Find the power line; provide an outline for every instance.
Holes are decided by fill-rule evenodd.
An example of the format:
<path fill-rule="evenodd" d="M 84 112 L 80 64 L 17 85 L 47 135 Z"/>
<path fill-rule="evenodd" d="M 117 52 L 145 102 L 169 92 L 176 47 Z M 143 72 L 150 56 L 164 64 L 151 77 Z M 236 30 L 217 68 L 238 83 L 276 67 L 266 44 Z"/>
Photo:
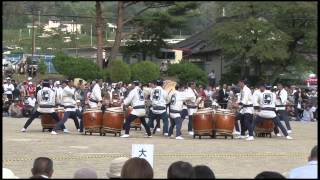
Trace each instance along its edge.
<path fill-rule="evenodd" d="M 67 17 L 78 18 L 95 19 L 96 17 L 89 16 L 85 16 L 69 15 L 65 15 L 49 14 L 41 14 L 41 16 L 52 17 Z M 29 13 L 31 14 L 27 13 L 14 13 L 14 15 L 25 15 L 32 16 L 36 14 Z M 102 18 L 105 19 L 110 19 L 115 20 L 118 18 L 114 17 L 109 17 L 111 18 Z M 9 14 L 3 14 L 3 16 L 5 15 L 9 15 Z M 13 14 L 10 14 L 10 16 L 11 15 Z"/>

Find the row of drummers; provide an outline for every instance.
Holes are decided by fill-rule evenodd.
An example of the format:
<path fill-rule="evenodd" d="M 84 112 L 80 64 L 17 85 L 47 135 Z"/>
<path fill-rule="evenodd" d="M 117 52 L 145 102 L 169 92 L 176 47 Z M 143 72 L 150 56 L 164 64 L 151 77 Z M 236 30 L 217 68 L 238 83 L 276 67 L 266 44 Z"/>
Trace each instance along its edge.
<path fill-rule="evenodd" d="M 119 133 L 121 136 L 121 130 L 125 128 L 125 134 L 120 137 L 129 137 L 129 131 L 132 126 L 132 122 L 140 122 L 145 128 L 147 137 L 151 137 L 150 127 L 153 127 L 154 120 L 159 119 L 163 119 L 163 136 L 172 136 L 174 126 L 176 126 L 176 139 L 183 139 L 181 135 L 181 130 L 182 122 L 187 115 L 189 115 L 188 131 L 195 136 L 199 134 L 199 138 L 204 135 L 215 136 L 217 132 L 223 135 L 229 135 L 233 138 L 232 133 L 235 124 L 235 115 L 228 110 L 218 109 L 214 116 L 219 118 L 213 118 L 213 110 L 207 109 L 198 111 L 199 99 L 195 90 L 195 83 L 189 83 L 189 86 L 185 89 L 181 86 L 175 83 L 165 83 L 165 86 L 162 80 L 157 80 L 155 88 L 151 90 L 150 97 L 151 108 L 149 114 L 149 122 L 146 123 L 145 118 L 147 114 L 146 111 L 145 95 L 140 87 L 140 81 L 134 81 L 131 90 L 124 99 L 120 99 L 120 103 L 123 107 L 108 108 L 104 114 L 101 110 L 101 105 L 105 105 L 101 97 L 101 93 L 100 82 L 96 83 L 92 90 L 89 101 L 90 108 L 83 113 L 77 113 L 69 104 L 65 103 L 63 117 L 55 118 L 55 112 L 50 112 L 48 118 L 43 118 L 47 115 L 42 115 L 43 128 L 53 129 L 51 134 L 56 134 L 55 130 L 60 127 L 63 128 L 65 122 L 69 117 L 73 118 L 78 129 L 77 120 L 76 116 L 80 117 L 80 131 L 84 128 L 86 133 L 90 133 L 97 132 L 101 135 L 109 132 L 115 134 Z M 240 119 L 241 129 L 241 134 L 248 129 L 251 138 L 253 128 L 252 123 L 253 117 L 250 119 L 248 115 L 253 115 L 249 111 L 251 107 L 244 102 L 244 98 L 248 100 L 246 88 L 250 91 L 244 84 L 239 86 L 241 87 L 241 101 L 242 105 L 240 112 L 242 116 Z M 283 130 L 276 117 L 272 117 L 274 112 L 269 109 L 264 109 L 269 102 L 269 106 L 275 106 L 275 101 L 272 96 L 268 91 L 263 97 L 268 99 L 263 99 L 262 108 L 262 112 L 267 110 L 268 117 L 261 118 L 271 118 L 280 129 Z M 54 119 L 56 123 L 51 123 L 58 127 L 47 126 L 50 117 Z M 229 128 L 220 128 L 220 121 L 225 125 L 230 124 Z M 129 106 L 133 107 L 126 110 L 123 108 Z M 126 115 L 126 120 L 123 126 L 123 121 Z M 58 110 L 58 113 L 62 114 L 62 110 Z M 286 132 L 282 132 L 289 139 Z M 69 96 L 68 93 L 64 93 L 64 96 Z M 64 89 L 68 88 L 68 82 Z M 37 115 L 43 114 L 39 111 Z M 170 118 L 170 129 L 169 126 L 169 116 Z M 244 82 L 239 80 L 239 84 Z M 41 109 L 41 99 L 39 99 Z M 62 122 L 56 122 L 60 120 L 62 119 Z M 186 111 L 189 113 L 182 113 Z M 70 92 L 69 95 L 73 96 Z M 38 97 L 40 92 L 38 92 Z M 25 125 L 24 132 L 26 127 Z"/>

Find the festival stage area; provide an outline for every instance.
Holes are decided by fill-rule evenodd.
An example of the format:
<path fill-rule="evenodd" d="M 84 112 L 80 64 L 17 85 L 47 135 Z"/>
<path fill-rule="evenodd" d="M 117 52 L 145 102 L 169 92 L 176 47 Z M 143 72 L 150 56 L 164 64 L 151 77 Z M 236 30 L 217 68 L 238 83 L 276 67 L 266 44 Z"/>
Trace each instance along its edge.
<path fill-rule="evenodd" d="M 255 141 L 247 141 L 239 139 L 226 139 L 219 137 L 219 139 L 211 139 L 207 137 L 193 139 L 193 137 L 186 132 L 188 120 L 183 122 L 182 133 L 185 140 L 176 140 L 163 137 L 159 131 L 151 138 L 143 138 L 145 131 L 131 129 L 130 133 L 131 137 L 126 139 L 116 137 L 112 134 L 107 134 L 105 137 L 98 134 L 88 135 L 82 135 L 76 132 L 75 126 L 73 120 L 69 119 L 65 125 L 71 133 L 65 134 L 52 135 L 48 132 L 42 132 L 40 119 L 37 119 L 31 124 L 26 133 L 21 133 L 20 131 L 27 119 L 25 118 L 13 118 L 3 117 L 3 158 L 2 162 L 3 166 L 12 170 L 19 178 L 29 178 L 31 174 L 30 170 L 36 157 L 43 156 L 51 157 L 54 163 L 54 171 L 53 178 L 72 178 L 75 171 L 81 167 L 90 166 L 96 169 L 99 178 L 107 178 L 106 173 L 109 169 L 109 164 L 111 160 L 117 157 L 131 155 L 131 144 L 154 144 L 155 151 L 154 164 L 154 178 L 166 178 L 167 170 L 170 164 L 180 160 L 189 162 L 193 165 L 198 165 L 202 164 L 210 166 L 217 178 L 253 178 L 262 171 L 277 171 L 287 176 L 286 172 L 293 168 L 306 164 L 311 150 L 317 143 L 317 122 L 304 123 L 291 121 L 293 132 L 291 135 L 294 139 L 289 141 L 283 137 L 277 137 L 273 134 L 272 138 L 266 137 L 255 137 Z"/>

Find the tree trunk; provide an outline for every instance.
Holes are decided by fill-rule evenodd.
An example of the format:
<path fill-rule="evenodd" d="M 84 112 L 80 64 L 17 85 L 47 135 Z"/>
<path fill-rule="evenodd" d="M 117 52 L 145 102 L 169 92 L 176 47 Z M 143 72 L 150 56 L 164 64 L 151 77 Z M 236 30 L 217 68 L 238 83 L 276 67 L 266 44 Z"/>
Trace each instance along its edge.
<path fill-rule="evenodd" d="M 121 44 L 123 25 L 124 6 L 124 2 L 122 1 L 118 1 L 117 22 L 116 36 L 115 39 L 111 52 L 110 56 L 109 61 L 111 61 L 115 60 L 119 51 L 119 49 Z M 110 64 L 110 63 L 111 62 L 107 63 Z"/>
<path fill-rule="evenodd" d="M 99 67 L 103 68 L 103 43 L 104 37 L 103 26 L 104 28 L 103 23 L 102 14 L 101 5 L 100 1 L 96 1 L 96 25 L 97 43 L 97 59 L 96 63 L 97 63 Z"/>

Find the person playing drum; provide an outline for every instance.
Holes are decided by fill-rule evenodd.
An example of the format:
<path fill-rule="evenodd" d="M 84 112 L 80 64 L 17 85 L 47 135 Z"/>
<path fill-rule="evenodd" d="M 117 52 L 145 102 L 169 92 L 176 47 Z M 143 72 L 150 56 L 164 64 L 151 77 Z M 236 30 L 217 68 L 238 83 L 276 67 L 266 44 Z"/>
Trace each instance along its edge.
<path fill-rule="evenodd" d="M 267 118 L 271 118 L 276 125 L 280 128 L 284 136 L 288 139 L 294 139 L 288 135 L 287 131 L 281 123 L 279 117 L 278 117 L 275 112 L 276 108 L 275 102 L 276 104 L 276 94 L 270 91 L 271 87 L 272 86 L 261 85 L 260 88 L 261 92 L 259 95 L 258 100 L 260 107 L 260 111 L 256 117 L 253 124 L 253 129 L 255 126 L 255 125 L 261 122 L 265 119 Z"/>
<path fill-rule="evenodd" d="M 89 97 L 89 106 L 91 109 L 95 109 L 98 108 L 99 104 L 101 107 L 102 102 L 101 89 L 102 84 L 102 80 L 100 78 L 95 85 L 93 87 L 92 92 Z"/>
<path fill-rule="evenodd" d="M 171 123 L 169 130 L 169 137 L 172 137 L 173 131 L 174 126 L 176 125 L 176 139 L 183 139 L 185 138 L 181 137 L 181 131 L 182 123 L 184 119 L 181 118 L 181 113 L 183 109 L 183 103 L 187 101 L 187 100 L 194 101 L 195 96 L 189 97 L 187 97 L 181 87 L 177 84 L 175 87 L 176 91 L 174 93 L 170 94 L 170 100 L 171 98 L 170 105 L 170 125 Z"/>
<path fill-rule="evenodd" d="M 188 128 L 189 135 L 193 135 L 194 134 L 192 126 L 192 117 L 193 113 L 197 112 L 198 105 L 197 105 L 196 101 L 198 97 L 198 94 L 195 88 L 196 88 L 196 83 L 194 82 L 190 82 L 188 85 L 187 89 L 185 90 L 186 94 L 187 97 L 193 99 L 192 101 L 188 101 L 187 103 L 189 119 Z"/>
<path fill-rule="evenodd" d="M 142 124 L 146 130 L 147 134 L 146 138 L 147 137 L 152 137 L 151 134 L 150 128 L 149 127 L 145 120 L 146 113 L 145 106 L 145 102 L 144 95 L 142 90 L 139 86 L 140 82 L 138 80 L 134 80 L 136 81 L 133 81 L 133 88 L 128 95 L 123 101 L 123 105 L 127 105 L 125 106 L 131 105 L 133 108 L 132 112 L 129 115 L 126 120 L 125 125 L 125 134 L 119 137 L 126 138 L 130 137 L 129 136 L 130 127 L 130 123 L 137 118 L 139 118 L 140 119 Z"/>
<path fill-rule="evenodd" d="M 55 102 L 56 104 L 55 94 L 53 90 L 49 88 L 50 85 L 48 80 L 44 80 L 42 84 L 43 88 L 37 92 L 37 101 L 39 106 L 38 106 L 37 110 L 32 113 L 30 118 L 27 121 L 24 126 L 21 130 L 21 132 L 25 132 L 28 127 L 32 122 L 35 118 L 39 117 L 39 115 L 44 114 L 50 114 L 55 121 L 58 122 L 59 122 L 59 118 L 56 112 L 55 111 Z M 63 129 L 66 129 L 64 128 L 66 127 L 62 126 Z"/>

